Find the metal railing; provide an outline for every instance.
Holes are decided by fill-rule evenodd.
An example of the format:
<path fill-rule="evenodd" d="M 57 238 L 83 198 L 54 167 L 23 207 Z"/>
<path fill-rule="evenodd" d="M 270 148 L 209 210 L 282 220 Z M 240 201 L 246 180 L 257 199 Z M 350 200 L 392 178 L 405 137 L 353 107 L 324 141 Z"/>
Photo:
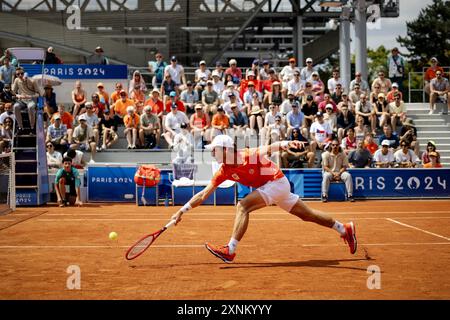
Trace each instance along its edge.
<path fill-rule="evenodd" d="M 418 102 L 416 101 L 412 101 L 412 93 L 417 92 L 418 92 L 422 94 L 422 103 L 426 103 L 425 81 L 424 77 L 426 70 L 430 67 L 423 67 L 421 72 L 411 71 L 409 72 L 408 77 L 408 81 L 409 103 L 414 102 Z M 443 66 L 443 68 L 444 72 L 448 79 L 448 77 L 450 73 L 450 66 Z M 419 88 L 418 88 L 414 85 L 418 83 L 419 83 Z"/>

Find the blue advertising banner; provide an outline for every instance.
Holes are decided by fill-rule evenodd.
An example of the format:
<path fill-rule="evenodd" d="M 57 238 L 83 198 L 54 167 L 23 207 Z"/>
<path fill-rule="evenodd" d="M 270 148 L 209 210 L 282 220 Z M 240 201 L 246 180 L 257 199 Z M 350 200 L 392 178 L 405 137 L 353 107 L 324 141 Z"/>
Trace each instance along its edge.
<path fill-rule="evenodd" d="M 450 197 L 450 169 L 351 169 L 350 171 L 354 184 L 354 197 L 406 197 L 417 198 L 428 197 L 432 198 L 443 197 Z"/>
<path fill-rule="evenodd" d="M 72 65 L 59 64 L 55 65 L 44 65 L 44 74 L 55 76 L 61 79 L 127 79 L 128 73 L 128 69 L 127 65 Z M 42 74 L 42 65 L 38 64 L 25 64 L 22 65 L 27 73 L 31 77 L 37 74 Z"/>
<path fill-rule="evenodd" d="M 87 181 L 88 191 L 88 201 L 107 202 L 135 202 L 135 190 L 134 175 L 136 171 L 136 166 L 89 166 L 88 169 Z"/>

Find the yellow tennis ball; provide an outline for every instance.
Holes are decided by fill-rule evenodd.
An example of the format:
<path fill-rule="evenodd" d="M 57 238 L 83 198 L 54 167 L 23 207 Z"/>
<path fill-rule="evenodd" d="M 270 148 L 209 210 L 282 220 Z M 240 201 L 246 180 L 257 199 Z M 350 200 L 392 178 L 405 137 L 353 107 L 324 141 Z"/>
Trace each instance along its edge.
<path fill-rule="evenodd" d="M 110 240 L 116 240 L 118 236 L 119 235 L 115 232 L 110 232 L 109 236 Z"/>

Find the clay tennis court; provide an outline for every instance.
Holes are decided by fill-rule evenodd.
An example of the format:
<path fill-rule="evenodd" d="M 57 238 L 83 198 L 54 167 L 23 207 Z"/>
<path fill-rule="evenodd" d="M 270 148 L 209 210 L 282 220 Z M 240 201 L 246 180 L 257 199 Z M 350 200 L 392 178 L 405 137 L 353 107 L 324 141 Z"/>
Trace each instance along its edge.
<path fill-rule="evenodd" d="M 234 207 L 201 207 L 187 213 L 179 225 L 166 231 L 148 251 L 134 261 L 125 260 L 124 251 L 144 234 L 155 231 L 164 225 L 175 211 L 174 207 L 139 207 L 129 204 L 87 204 L 81 208 L 60 208 L 53 206 L 34 208 L 20 208 L 15 212 L 0 218 L 0 299 L 339 299 L 450 299 L 450 200 L 402 201 L 382 200 L 351 203 L 333 203 L 307 202 L 311 207 L 325 210 L 341 222 L 352 220 L 356 223 L 359 244 L 358 251 L 353 257 L 335 231 L 302 221 L 276 207 L 265 208 L 251 214 L 248 231 L 238 248 L 238 254 L 233 264 L 224 264 L 203 248 L 206 240 L 216 244 L 228 244 L 234 217 Z M 66 285 L 68 277 L 67 268 L 72 265 L 79 266 L 81 273 L 81 290 L 69 290 Z M 379 266 L 381 273 L 381 288 L 369 290 L 367 286 L 368 266 Z M 113 230 L 119 234 L 118 240 L 112 242 L 107 236 Z"/>

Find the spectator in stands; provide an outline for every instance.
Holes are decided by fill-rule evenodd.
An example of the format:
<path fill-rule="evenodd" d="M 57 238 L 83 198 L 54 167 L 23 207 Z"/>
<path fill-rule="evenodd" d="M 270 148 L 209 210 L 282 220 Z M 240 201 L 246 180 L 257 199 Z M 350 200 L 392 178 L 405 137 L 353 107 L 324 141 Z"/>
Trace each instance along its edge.
<path fill-rule="evenodd" d="M 115 102 L 120 99 L 120 92 L 123 88 L 123 87 L 122 83 L 118 82 L 115 85 L 115 90 L 111 93 L 110 98 L 110 104 L 111 106 L 114 105 Z"/>
<path fill-rule="evenodd" d="M 315 157 L 314 153 L 310 151 L 310 147 L 309 144 L 308 139 L 303 136 L 298 128 L 294 128 L 290 137 L 289 138 L 290 141 L 298 141 L 303 142 L 302 148 L 295 149 L 289 148 L 281 153 L 281 157 L 282 163 L 284 168 L 296 168 L 303 167 L 303 163 L 307 162 L 308 168 L 312 168 L 314 164 Z"/>
<path fill-rule="evenodd" d="M 401 95 L 397 94 L 394 97 L 394 102 L 390 103 L 389 106 L 389 111 L 391 119 L 391 120 L 392 129 L 395 133 L 397 125 L 403 125 L 403 124 L 406 119 L 406 107 L 404 101 L 402 101 L 400 96 Z"/>
<path fill-rule="evenodd" d="M 425 83 L 425 88 L 424 86 L 425 91 L 429 96 L 431 92 L 430 83 L 432 79 L 436 78 L 436 72 L 439 71 L 443 74 L 444 74 L 444 70 L 442 67 L 438 66 L 438 62 L 437 58 L 433 57 L 432 57 L 430 61 L 431 66 L 426 70 L 424 77 Z"/>
<path fill-rule="evenodd" d="M 337 134 L 337 129 L 338 131 L 337 124 L 337 116 L 335 112 L 333 112 L 333 107 L 331 104 L 327 104 L 325 108 L 324 119 L 325 122 L 328 122 L 329 125 L 334 134 Z"/>
<path fill-rule="evenodd" d="M 54 118 L 59 115 L 61 119 L 61 123 L 66 126 L 67 130 L 67 142 L 70 144 L 72 141 L 73 128 L 74 118 L 70 113 L 65 111 L 65 107 L 64 104 L 59 104 L 58 107 L 58 112 L 54 114 L 53 114 L 52 118 L 49 122 L 53 123 L 55 122 Z"/>
<path fill-rule="evenodd" d="M 382 70 L 378 72 L 378 76 L 372 83 L 372 90 L 374 90 L 375 85 L 379 84 L 381 92 L 387 95 L 387 94 L 391 89 L 392 84 L 390 80 L 389 79 L 385 77 L 385 74 Z"/>
<path fill-rule="evenodd" d="M 247 114 L 247 110 L 251 110 L 253 99 L 256 94 L 258 100 L 259 96 L 257 92 L 253 91 L 253 95 L 250 97 L 251 99 L 249 103 L 245 105 L 242 102 L 239 98 L 239 97 L 232 93 L 230 93 L 228 97 L 229 101 L 225 102 L 222 106 L 226 114 L 229 116 L 232 114 L 231 105 L 236 105 L 240 111 L 245 112 L 243 113 Z"/>
<path fill-rule="evenodd" d="M 357 99 L 358 97 L 358 100 L 361 93 L 369 94 L 369 88 L 368 84 L 366 80 L 362 79 L 362 75 L 361 72 L 356 72 L 355 75 L 355 79 L 350 82 L 349 89 L 350 92 L 355 90 L 355 86 L 359 86 L 361 92 L 357 92 L 356 95 Z M 356 103 L 356 102 L 357 101 L 353 102 Z"/>
<path fill-rule="evenodd" d="M 350 128 L 354 128 L 355 126 L 355 118 L 352 112 L 349 111 L 348 105 L 344 104 L 342 104 L 341 108 L 341 112 L 338 114 L 337 119 L 337 127 L 338 141 L 342 141 L 343 138 L 346 131 Z"/>
<path fill-rule="evenodd" d="M 348 154 L 349 166 L 352 168 L 369 168 L 371 164 L 372 160 L 372 156 L 370 152 L 365 148 L 364 147 L 364 141 L 359 141 L 357 144 L 357 148 L 353 150 Z"/>
<path fill-rule="evenodd" d="M 381 148 L 376 151 L 373 157 L 374 164 L 376 168 L 389 168 L 394 166 L 395 161 L 394 154 L 392 148 L 390 148 L 390 144 L 391 144 L 389 140 L 383 140 L 381 143 Z"/>
<path fill-rule="evenodd" d="M 417 130 L 411 118 L 406 118 L 406 119 L 403 123 L 403 125 L 400 134 L 400 141 L 405 141 L 415 153 L 418 157 L 419 155 L 419 143 L 417 140 Z"/>
<path fill-rule="evenodd" d="M 3 89 L 0 93 L 0 102 L 14 104 L 17 98 L 15 94 L 11 89 L 11 85 L 6 83 Z"/>
<path fill-rule="evenodd" d="M 199 83 L 202 79 L 208 80 L 211 79 L 211 71 L 207 68 L 205 59 L 199 62 L 199 68 L 195 70 L 194 75 L 194 79 L 195 83 Z"/>
<path fill-rule="evenodd" d="M 383 133 L 379 138 L 379 142 L 380 144 L 385 140 L 389 141 L 390 145 L 389 147 L 394 149 L 394 150 L 398 148 L 400 142 L 397 133 L 392 131 L 392 127 L 391 126 L 386 124 L 386 125 L 383 126 Z"/>
<path fill-rule="evenodd" d="M 94 111 L 94 107 L 92 103 L 88 102 L 87 104 L 86 102 L 86 113 L 83 114 L 84 118 L 85 119 L 86 119 L 87 124 L 92 130 L 94 137 L 94 141 L 97 147 L 97 151 L 101 151 L 99 141 L 99 124 L 100 120 L 96 113 Z M 103 111 L 102 114 L 103 116 Z"/>
<path fill-rule="evenodd" d="M 51 142 L 55 148 L 55 149 L 60 150 L 66 151 L 68 147 L 68 140 L 67 129 L 66 125 L 62 124 L 61 117 L 59 114 L 55 114 L 54 118 L 53 116 L 54 123 L 50 125 L 47 129 L 47 133 L 46 142 Z"/>
<path fill-rule="evenodd" d="M 201 150 L 206 142 L 210 141 L 211 134 L 210 131 L 211 124 L 209 115 L 203 111 L 203 105 L 199 103 L 195 105 L 195 112 L 190 118 L 190 122 L 191 132 L 194 137 L 194 143 L 195 149 Z"/>
<path fill-rule="evenodd" d="M 44 109 L 48 117 L 49 120 L 51 117 L 57 110 L 56 95 L 51 85 L 48 84 L 44 86 L 44 92 L 43 96 L 44 100 Z"/>
<path fill-rule="evenodd" d="M 7 84 L 12 85 L 15 76 L 16 68 L 10 63 L 10 59 L 7 57 L 3 60 L 3 64 L 0 68 L 0 79 L 5 85 Z"/>
<path fill-rule="evenodd" d="M 223 134 L 228 134 L 228 130 L 230 126 L 229 119 L 224 110 L 220 105 L 217 109 L 217 113 L 213 116 L 211 124 L 212 129 L 211 132 L 211 141 L 213 140 L 215 136 Z"/>
<path fill-rule="evenodd" d="M 353 193 L 353 185 L 352 178 L 350 174 L 347 170 L 349 166 L 348 159 L 344 152 L 340 149 L 339 142 L 335 138 L 331 143 L 331 151 L 325 151 L 322 155 L 322 168 L 323 172 L 322 189 L 322 202 L 328 202 L 328 194 L 330 183 L 333 181 L 344 181 L 347 193 L 347 199 L 352 202 L 354 202 Z"/>
<path fill-rule="evenodd" d="M 410 149 L 410 145 L 407 142 L 403 141 L 399 144 L 401 148 L 394 153 L 395 163 L 396 161 L 396 166 L 403 168 L 412 168 L 417 166 L 420 162 L 420 161 L 416 154 Z"/>
<path fill-rule="evenodd" d="M 75 119 L 79 115 L 77 114 L 84 112 L 85 103 L 87 102 L 87 96 L 86 92 L 82 87 L 81 81 L 77 80 L 75 83 L 75 87 L 71 94 L 72 96 L 73 108 L 73 110 L 72 114 Z"/>
<path fill-rule="evenodd" d="M 377 102 L 379 94 L 382 93 L 386 98 L 386 96 L 381 90 L 381 86 L 378 84 L 377 84 L 373 87 L 373 91 L 370 93 L 369 97 L 369 101 L 373 104 Z"/>
<path fill-rule="evenodd" d="M 274 105 L 270 105 L 269 108 L 269 113 L 268 111 L 265 115 L 264 122 L 264 130 L 267 131 L 268 127 L 276 123 L 276 117 L 280 117 L 282 123 L 283 121 L 283 115 L 279 112 L 277 107 Z"/>
<path fill-rule="evenodd" d="M 80 189 L 81 181 L 79 175 L 79 171 L 72 164 L 72 159 L 66 156 L 63 160 L 63 167 L 58 170 L 56 174 L 55 181 L 55 188 L 59 207 L 64 207 L 69 205 L 69 204 L 73 205 L 82 206 L 82 203 L 80 199 Z M 69 186 L 70 188 L 69 198 L 67 198 L 67 193 L 66 186 Z M 75 197 L 75 200 L 72 199 Z"/>
<path fill-rule="evenodd" d="M 257 92 L 254 92 L 252 96 L 252 98 L 253 98 L 251 103 L 248 107 L 246 113 L 248 115 L 251 133 L 253 135 L 256 131 L 261 134 L 264 133 L 262 129 L 263 129 L 264 123 L 265 111 L 263 107 L 259 96 Z"/>
<path fill-rule="evenodd" d="M 315 70 L 312 74 L 312 89 L 314 93 L 314 101 L 318 104 L 323 101 L 324 97 L 325 86 L 321 79 L 320 80 L 319 73 L 316 71 Z"/>
<path fill-rule="evenodd" d="M 307 81 L 302 89 L 299 94 L 299 100 L 302 105 L 306 103 L 307 101 L 308 96 L 312 96 L 314 102 L 317 106 L 316 99 L 313 98 L 316 97 L 316 93 L 313 90 L 312 82 L 308 81 Z"/>
<path fill-rule="evenodd" d="M 285 96 L 289 95 L 289 93 L 292 93 L 295 97 L 299 97 L 301 96 L 304 83 L 300 78 L 300 72 L 297 70 L 295 70 L 293 75 L 293 79 L 292 79 L 287 83 L 287 87 L 285 91 Z"/>
<path fill-rule="evenodd" d="M 429 114 L 433 114 L 434 110 L 434 104 L 439 100 L 444 103 L 446 99 L 448 109 L 450 109 L 450 85 L 448 79 L 444 78 L 442 71 L 437 70 L 436 73 L 436 78 L 433 78 L 430 83 L 430 110 Z M 449 111 L 443 111 L 443 114 L 447 114 Z"/>
<path fill-rule="evenodd" d="M 111 111 L 114 116 L 114 120 L 116 121 L 117 126 L 122 125 L 123 123 L 123 118 L 127 113 L 126 111 L 129 106 L 133 106 L 134 108 L 134 101 L 128 98 L 127 99 L 127 94 L 125 90 L 122 89 L 120 92 L 120 99 L 115 102 L 115 104 L 111 107 Z"/>
<path fill-rule="evenodd" d="M 318 104 L 318 108 L 320 112 L 325 113 L 326 111 L 326 106 L 329 104 L 331 104 L 333 108 L 333 112 L 337 113 L 336 112 L 338 111 L 336 103 L 332 100 L 330 94 L 324 94 L 324 98 L 323 101 Z"/>
<path fill-rule="evenodd" d="M 441 163 L 439 162 L 438 161 L 438 153 L 433 151 L 428 154 L 430 161 L 424 164 L 423 163 L 423 168 L 441 168 L 443 167 Z"/>
<path fill-rule="evenodd" d="M 260 60 L 258 59 L 254 59 L 250 68 L 246 70 L 246 79 L 249 80 L 249 75 L 253 75 L 254 78 L 250 80 L 254 80 L 259 78 L 260 66 Z"/>
<path fill-rule="evenodd" d="M 12 104 L 10 103 L 6 103 L 4 106 L 4 112 L 0 114 L 0 125 L 3 125 L 5 120 L 8 118 L 10 118 L 14 121 L 15 121 L 15 117 L 13 112 L 12 109 Z"/>
<path fill-rule="evenodd" d="M 285 140 L 286 138 L 286 126 L 283 124 L 281 114 L 280 116 L 279 114 L 275 116 L 275 122 L 271 124 L 268 125 L 267 136 L 268 138 L 266 142 L 270 140 L 271 142 L 267 144 L 275 143 L 273 142 L 278 141 Z"/>
<path fill-rule="evenodd" d="M 160 119 L 160 121 L 162 120 L 162 116 L 165 115 L 165 109 L 162 101 L 160 98 L 160 93 L 158 89 L 154 88 L 151 92 L 149 96 L 149 100 L 148 98 L 145 103 L 144 109 L 146 105 L 147 106 L 150 106 L 153 113 L 157 115 Z"/>
<path fill-rule="evenodd" d="M 324 151 L 327 143 L 332 137 L 332 131 L 328 124 L 324 120 L 323 113 L 319 111 L 316 115 L 316 121 L 312 123 L 310 128 L 311 142 L 311 151 L 315 154 L 316 150 L 320 150 Z"/>
<path fill-rule="evenodd" d="M 297 61 L 294 57 L 290 57 L 288 61 L 289 64 L 283 67 L 283 68 L 279 74 L 280 77 L 283 81 L 282 87 L 286 89 L 285 96 L 287 92 L 287 84 L 290 80 L 294 79 L 294 73 L 296 72 L 300 73 L 300 69 L 296 66 Z"/>
<path fill-rule="evenodd" d="M 141 146 L 144 148 L 152 149 L 158 146 L 160 141 L 160 133 L 161 131 L 159 119 L 152 111 L 152 106 L 146 106 L 143 110 L 144 112 L 140 115 L 139 132 L 139 138 Z"/>
<path fill-rule="evenodd" d="M 176 91 L 174 92 L 179 92 L 179 87 L 175 81 L 172 78 L 170 74 L 166 74 L 164 79 L 161 85 L 160 91 L 163 102 L 165 104 L 169 96 L 170 92 Z"/>
<path fill-rule="evenodd" d="M 5 117 L 0 128 L 0 153 L 6 153 L 11 151 L 11 142 L 13 139 L 13 125 L 14 121 L 12 117 Z"/>
<path fill-rule="evenodd" d="M 435 152 L 437 154 L 437 158 L 436 160 L 439 164 L 440 162 L 440 153 L 437 151 L 435 142 L 431 140 L 429 141 L 428 141 L 426 149 L 422 154 L 421 160 L 422 158 L 422 163 L 425 164 L 431 161 L 429 157 L 429 153 L 431 152 Z"/>
<path fill-rule="evenodd" d="M 355 84 L 352 91 L 349 93 L 349 97 L 353 105 L 355 106 L 356 104 L 360 99 L 361 94 L 365 93 L 360 89 L 360 85 L 359 84 Z M 354 109 L 353 110 L 354 112 Z"/>
<path fill-rule="evenodd" d="M 401 100 L 403 97 L 403 95 L 401 91 L 399 91 L 399 86 L 395 81 L 392 85 L 392 90 L 390 91 L 389 92 L 386 97 L 387 102 L 389 102 L 390 103 L 395 101 L 394 95 L 395 96 L 396 94 L 400 95 Z"/>
<path fill-rule="evenodd" d="M 95 114 L 99 117 L 102 117 L 103 113 L 106 109 L 108 109 L 106 105 L 100 101 L 101 97 L 98 93 L 93 93 L 91 97 L 91 102 L 87 102 L 85 105 L 85 109 L 80 111 L 80 114 L 84 114 L 86 112 L 88 103 L 92 106 L 92 109 Z"/>
<path fill-rule="evenodd" d="M 116 123 L 114 119 L 111 115 L 110 110 L 105 110 L 105 111 L 102 118 L 100 119 L 99 128 L 101 128 L 102 136 L 102 150 L 105 150 L 111 148 L 111 146 L 117 142 L 119 138 L 117 132 L 117 127 Z"/>
<path fill-rule="evenodd" d="M 269 77 L 268 81 L 270 84 L 270 85 L 274 82 L 280 82 L 280 78 L 277 74 L 275 69 L 274 68 L 270 68 L 268 72 Z M 265 91 L 269 91 L 271 90 L 267 90 Z"/>
<path fill-rule="evenodd" d="M 373 105 L 368 101 L 367 102 L 367 97 L 364 93 L 360 97 L 360 101 L 357 102 L 355 106 L 355 110 L 356 114 L 360 116 L 364 119 L 364 123 L 365 125 L 369 125 L 369 123 L 371 127 L 371 131 L 375 136 L 376 132 L 376 111 Z"/>
<path fill-rule="evenodd" d="M 247 108 L 252 104 L 253 99 L 253 95 L 256 93 L 261 101 L 262 99 L 262 94 L 255 89 L 255 83 L 252 81 L 248 81 L 247 86 L 247 90 L 245 91 L 243 95 L 243 99 L 244 107 Z M 236 101 L 237 104 L 238 102 L 238 106 L 239 108 L 240 101 Z"/>
<path fill-rule="evenodd" d="M 137 83 L 134 88 L 131 92 L 130 95 L 130 99 L 134 101 L 136 109 L 136 111 L 139 115 L 142 114 L 143 108 L 144 108 L 145 98 L 145 94 L 143 90 L 142 92 L 140 85 Z"/>
<path fill-rule="evenodd" d="M 356 126 L 354 127 L 355 131 L 356 140 L 359 141 L 365 140 L 364 139 L 364 138 L 369 132 L 368 127 L 363 123 L 365 122 L 363 117 L 359 115 L 357 115 L 356 118 Z"/>
<path fill-rule="evenodd" d="M 229 62 L 229 69 L 228 67 L 225 71 L 225 74 L 230 74 L 232 77 L 232 82 L 237 85 L 239 85 L 242 78 L 242 71 L 241 69 L 237 67 L 237 62 L 235 59 L 231 59 Z"/>
<path fill-rule="evenodd" d="M 350 99 L 348 94 L 346 92 L 342 92 L 341 99 L 341 101 L 337 104 L 338 112 L 339 114 L 342 110 L 342 106 L 345 105 L 347 106 L 348 110 L 352 113 L 354 112 L 354 108 L 353 103 Z"/>
<path fill-rule="evenodd" d="M 189 132 L 187 123 L 180 123 L 180 131 L 174 136 L 173 143 L 173 149 L 178 155 L 173 159 L 173 163 L 180 164 L 193 163 L 193 156 L 194 140 L 192 134 Z"/>
<path fill-rule="evenodd" d="M 316 68 L 313 65 L 313 59 L 311 58 L 307 58 L 306 61 L 306 66 L 302 68 L 300 75 L 301 75 L 301 80 L 306 82 L 307 81 L 311 81 L 312 79 L 312 74 L 313 72 L 317 72 Z"/>
<path fill-rule="evenodd" d="M 331 98 L 333 102 L 337 105 L 342 101 L 342 96 L 344 93 L 342 89 L 342 85 L 341 83 L 337 83 L 335 87 L 334 93 L 333 91 L 331 94 Z"/>
<path fill-rule="evenodd" d="M 346 130 L 345 136 L 342 140 L 341 145 L 341 147 L 347 156 L 351 151 L 352 151 L 356 149 L 358 144 L 365 141 L 362 139 L 358 141 L 357 141 L 354 128 L 351 127 Z"/>
<path fill-rule="evenodd" d="M 240 95 L 239 91 L 235 89 L 235 84 L 234 86 L 233 82 L 229 81 L 228 83 L 227 81 L 227 87 L 222 93 L 221 99 L 221 103 L 224 103 L 230 101 L 231 94 L 232 94 L 236 97 L 240 97 Z M 242 101 L 241 102 L 242 104 Z"/>
<path fill-rule="evenodd" d="M 215 71 L 219 76 L 220 80 L 223 81 L 225 80 L 225 71 L 223 69 L 222 63 L 219 61 L 217 61 L 215 65 L 216 65 L 216 67 L 213 72 Z"/>
<path fill-rule="evenodd" d="M 130 106 L 126 108 L 127 114 L 123 117 L 123 121 L 125 126 L 124 133 L 125 136 L 128 144 L 127 149 L 136 149 L 136 142 L 137 140 L 140 121 L 139 115 L 135 112 L 135 108 L 132 106 Z"/>
<path fill-rule="evenodd" d="M 0 56 L 0 64 L 3 64 L 4 59 L 8 58 L 9 59 L 11 64 L 15 67 L 19 66 L 18 65 L 18 61 L 16 57 L 14 56 L 10 50 L 11 49 L 6 49 L 4 50 L 4 54 L 1 58 Z"/>
<path fill-rule="evenodd" d="M 72 140 L 73 140 L 70 148 L 75 150 L 79 149 L 81 151 L 91 151 L 91 158 L 90 163 L 94 163 L 94 160 L 97 146 L 95 140 L 94 132 L 92 128 L 87 123 L 85 114 L 79 116 L 79 124 L 74 130 Z"/>
<path fill-rule="evenodd" d="M 341 90 L 343 86 L 342 81 L 340 77 L 340 74 L 338 69 L 334 69 L 332 72 L 332 78 L 330 78 L 327 82 L 327 86 L 329 94 L 332 95 L 335 91 L 337 84 L 341 84 Z"/>
<path fill-rule="evenodd" d="M 104 51 L 101 46 L 97 46 L 95 49 L 95 50 L 94 54 L 93 54 L 87 58 L 87 64 L 96 65 L 100 64 L 101 65 L 109 65 L 109 61 L 104 55 Z"/>
<path fill-rule="evenodd" d="M 189 123 L 189 120 L 184 112 L 178 110 L 178 105 L 175 103 L 170 105 L 171 111 L 165 116 L 164 127 L 165 131 L 163 135 L 169 146 L 169 148 L 173 148 L 173 138 L 175 137 L 176 133 L 180 132 L 181 123 Z"/>
<path fill-rule="evenodd" d="M 385 124 L 389 124 L 391 121 L 390 108 L 388 103 L 385 98 L 384 94 L 380 92 L 378 95 L 378 98 L 373 107 L 376 113 L 379 125 L 382 128 Z"/>
<path fill-rule="evenodd" d="M 305 117 L 304 113 L 300 109 L 299 103 L 295 100 L 292 104 L 292 110 L 286 114 L 287 135 L 289 138 L 292 134 L 292 130 L 297 127 L 301 132 L 303 137 L 308 137 L 308 131 L 307 127 L 304 126 L 305 122 Z"/>
<path fill-rule="evenodd" d="M 160 87 L 164 79 L 164 72 L 167 65 L 167 63 L 163 60 L 163 56 L 161 53 L 157 52 L 155 55 L 155 61 L 149 61 L 148 66 L 149 64 L 149 72 L 154 73 L 154 77 L 152 79 L 152 84 L 153 88 L 157 88 L 156 89 Z"/>
<path fill-rule="evenodd" d="M 183 103 L 186 109 L 186 114 L 188 117 L 194 113 L 195 113 L 194 107 L 199 101 L 199 97 L 198 93 L 195 89 L 194 91 L 193 85 L 191 81 L 187 81 L 186 85 L 187 87 L 186 89 L 182 91 L 180 95 L 180 99 Z"/>
<path fill-rule="evenodd" d="M 186 82 L 185 72 L 183 67 L 182 65 L 177 63 L 177 59 L 175 55 L 171 57 L 171 62 L 165 69 L 165 73 L 166 77 L 169 74 L 178 87 L 182 85 L 185 86 Z"/>
<path fill-rule="evenodd" d="M 379 147 L 377 143 L 374 141 L 374 137 L 371 133 L 367 133 L 364 140 L 364 146 L 371 154 L 372 155 L 377 151 Z"/>
<path fill-rule="evenodd" d="M 17 100 L 13 106 L 16 121 L 18 125 L 18 131 L 22 133 L 24 129 L 21 112 L 22 108 L 27 108 L 28 112 L 29 120 L 31 131 L 34 131 L 36 114 L 36 101 L 38 97 L 42 94 L 36 82 L 35 82 L 29 78 L 24 78 L 24 72 L 23 68 L 18 67 L 16 70 L 16 77 L 14 81 L 12 87 L 12 91 L 16 94 Z"/>
<path fill-rule="evenodd" d="M 232 112 L 230 116 L 230 130 L 234 137 L 236 137 L 241 138 L 246 136 L 247 129 L 249 128 L 249 122 L 247 117 L 244 113 L 240 111 L 238 106 L 236 104 L 232 104 L 231 106 L 231 110 Z"/>
<path fill-rule="evenodd" d="M 282 90 L 281 83 L 277 81 L 273 82 L 271 87 L 271 91 L 266 93 L 264 97 L 263 104 L 266 109 L 269 105 L 273 104 L 277 106 L 281 105 L 283 101 L 283 95 Z"/>
<path fill-rule="evenodd" d="M 217 112 L 217 108 L 219 105 L 219 94 L 215 91 L 213 89 L 213 83 L 209 80 L 205 89 L 202 93 L 202 104 L 204 108 L 204 112 L 208 114 L 209 115 L 215 114 Z M 228 90 L 224 90 L 222 94 L 223 97 L 223 94 Z"/>
<path fill-rule="evenodd" d="M 85 168 L 87 164 L 86 163 L 83 158 L 84 155 L 82 151 L 78 150 L 70 149 L 65 153 L 63 154 L 63 158 L 68 157 L 72 159 L 72 164 L 75 168 L 80 169 L 81 169 Z"/>
<path fill-rule="evenodd" d="M 399 54 L 399 51 L 397 47 L 394 47 L 391 52 L 391 55 L 388 56 L 387 63 L 388 68 L 389 72 L 389 78 L 392 83 L 394 83 L 394 82 L 399 84 L 399 90 L 403 92 L 403 78 L 404 80 L 406 74 L 405 71 L 405 60 L 403 56 Z M 384 93 L 387 94 L 387 92 Z"/>
<path fill-rule="evenodd" d="M 104 84 L 101 82 L 100 81 L 97 85 L 97 87 L 98 91 L 94 94 L 97 94 L 99 99 L 99 101 L 103 106 L 104 104 L 105 108 L 109 109 L 109 94 L 105 89 Z M 132 91 L 134 87 L 130 87 L 130 92 Z"/>
<path fill-rule="evenodd" d="M 44 65 L 55 64 L 63 64 L 63 62 L 54 52 L 54 48 L 50 46 L 47 50 L 44 63 L 46 64 Z"/>
<path fill-rule="evenodd" d="M 215 69 L 212 73 L 212 81 L 213 90 L 220 96 L 225 89 L 225 85 L 220 76 L 219 71 L 218 73 Z M 208 82 L 207 83 L 208 85 Z"/>
<path fill-rule="evenodd" d="M 54 145 L 51 141 L 47 141 L 46 143 L 46 147 L 47 153 L 46 151 L 47 165 L 48 169 L 57 168 L 59 168 L 58 169 L 62 167 L 62 162 L 63 158 L 61 153 L 55 150 L 55 146 Z"/>
<path fill-rule="evenodd" d="M 289 113 L 292 109 L 292 104 L 296 102 L 295 96 L 293 92 L 288 92 L 287 97 L 287 99 L 283 100 L 282 104 L 280 105 L 278 109 L 284 118 L 288 112 Z M 270 109 L 270 106 L 269 107 Z"/>
<path fill-rule="evenodd" d="M 268 73 L 270 68 L 270 64 L 269 61 L 265 60 L 262 63 L 262 68 L 261 68 L 257 71 L 259 72 L 254 74 L 256 75 L 258 81 L 262 81 L 270 79 Z"/>
<path fill-rule="evenodd" d="M 175 91 L 173 91 L 169 94 L 169 98 L 166 102 L 166 106 L 165 109 L 167 113 L 169 113 L 173 104 L 176 104 L 177 106 L 177 110 L 182 112 L 186 113 L 186 109 L 184 104 L 180 99 L 178 95 Z"/>

